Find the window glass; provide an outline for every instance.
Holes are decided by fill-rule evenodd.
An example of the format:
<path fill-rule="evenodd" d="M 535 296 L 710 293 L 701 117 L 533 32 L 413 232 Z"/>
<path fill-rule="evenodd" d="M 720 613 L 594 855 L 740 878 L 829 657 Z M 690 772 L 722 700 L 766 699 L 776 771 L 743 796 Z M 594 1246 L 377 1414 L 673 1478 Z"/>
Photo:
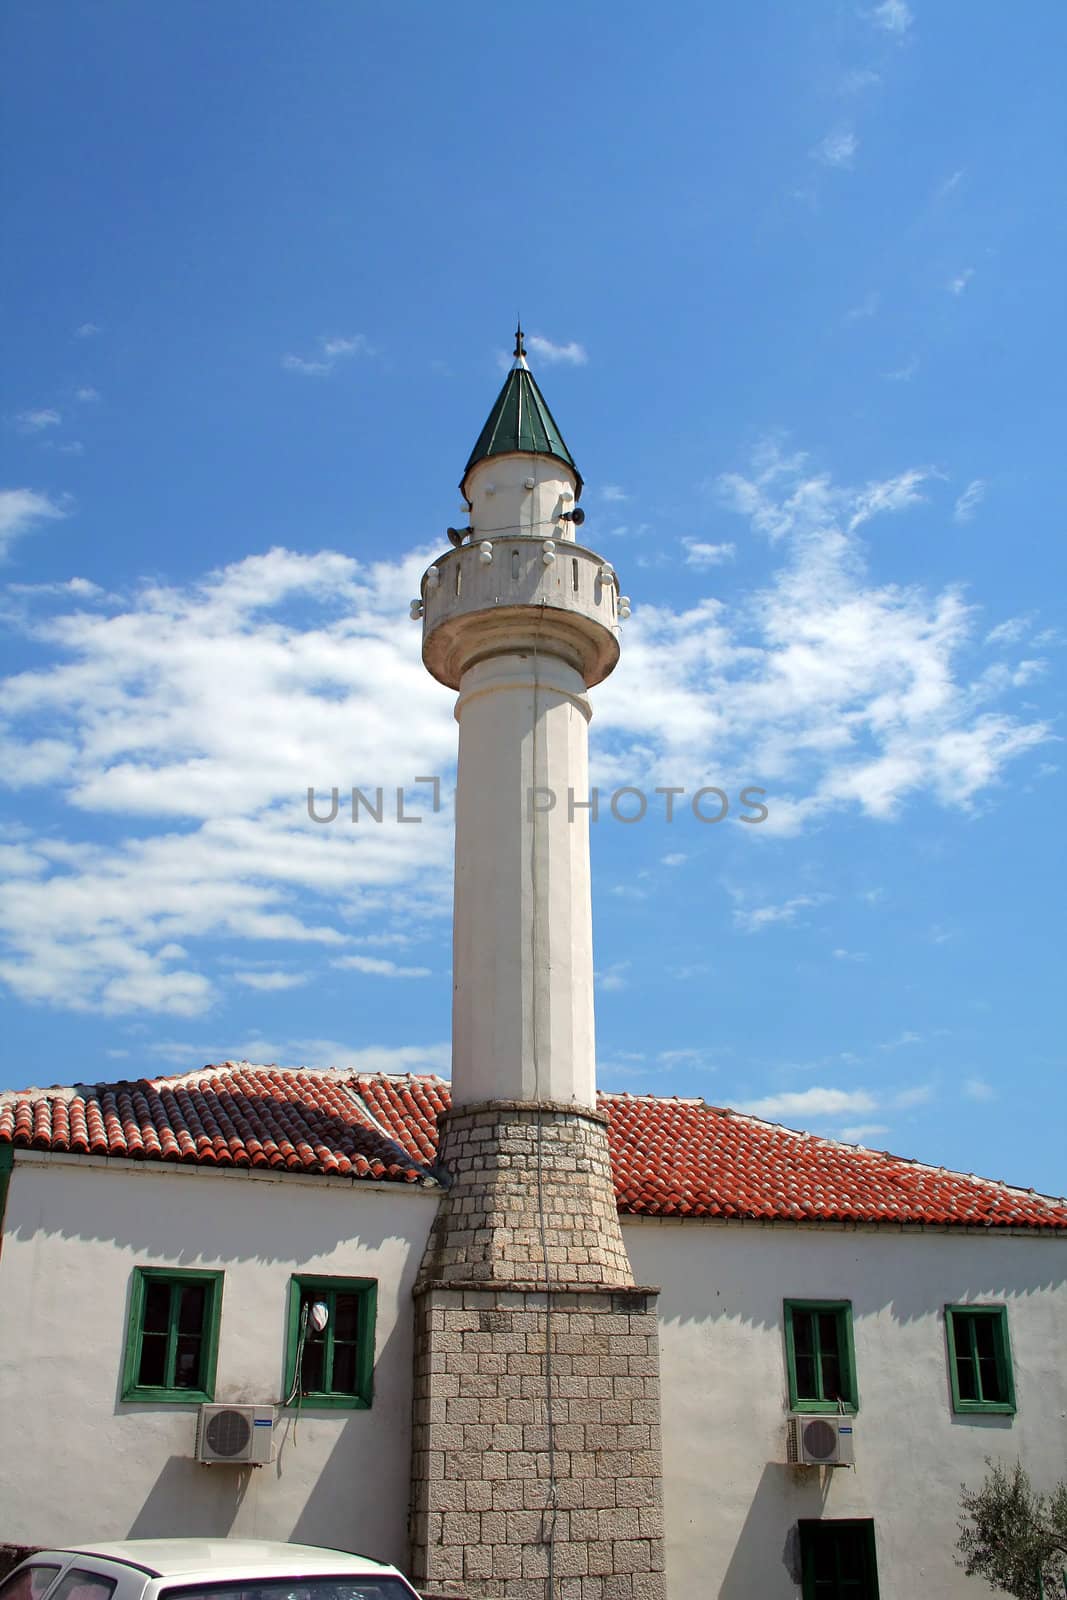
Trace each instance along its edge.
<path fill-rule="evenodd" d="M 291 1279 L 286 1365 L 286 1396 L 293 1396 L 291 1403 L 356 1408 L 370 1405 L 372 1394 L 376 1295 L 376 1281 L 369 1279 L 349 1279 L 300 1276 Z M 317 1302 L 326 1308 L 324 1327 L 316 1328 L 309 1315 Z"/>
<path fill-rule="evenodd" d="M 854 1410 L 858 1403 L 851 1338 L 851 1307 L 848 1302 L 811 1302 L 785 1301 L 786 1350 L 791 1407 L 810 1410 L 823 1408 L 836 1409 L 840 1403 Z"/>
<path fill-rule="evenodd" d="M 1006 1308 L 1001 1306 L 972 1307 L 950 1306 L 945 1308 L 954 1406 L 956 1410 L 994 1410 L 1011 1413 L 1015 1409 Z"/>
<path fill-rule="evenodd" d="M 828 1520 L 804 1520 L 799 1523 L 802 1569 L 802 1600 L 877 1600 L 878 1591 L 873 1520 Z"/>
<path fill-rule="evenodd" d="M 414 1590 L 399 1576 L 382 1575 L 364 1578 L 358 1576 L 287 1579 L 204 1584 L 166 1587 L 160 1591 L 160 1600 L 416 1600 Z"/>
<path fill-rule="evenodd" d="M 60 1569 L 58 1565 L 42 1563 L 36 1563 L 11 1574 L 0 1586 L 0 1600 L 41 1600 L 49 1588 Z"/>
<path fill-rule="evenodd" d="M 52 1600 L 109 1600 L 117 1585 L 117 1580 L 103 1575 L 76 1568 L 68 1568 L 53 1591 Z"/>
<path fill-rule="evenodd" d="M 222 1273 L 158 1268 L 136 1268 L 133 1282 L 122 1390 L 124 1400 L 211 1399 L 213 1395 L 215 1357 L 222 1290 Z"/>

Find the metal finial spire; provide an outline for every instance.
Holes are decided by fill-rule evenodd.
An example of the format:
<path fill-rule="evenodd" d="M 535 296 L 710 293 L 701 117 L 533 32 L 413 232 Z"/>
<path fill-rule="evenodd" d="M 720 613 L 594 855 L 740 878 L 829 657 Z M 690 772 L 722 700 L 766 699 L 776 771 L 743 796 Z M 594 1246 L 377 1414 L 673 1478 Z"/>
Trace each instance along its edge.
<path fill-rule="evenodd" d="M 526 355 L 525 344 L 525 337 L 521 325 L 521 319 L 517 319 L 517 325 L 515 337 L 515 345 L 514 356 L 516 360 L 525 360 Z"/>

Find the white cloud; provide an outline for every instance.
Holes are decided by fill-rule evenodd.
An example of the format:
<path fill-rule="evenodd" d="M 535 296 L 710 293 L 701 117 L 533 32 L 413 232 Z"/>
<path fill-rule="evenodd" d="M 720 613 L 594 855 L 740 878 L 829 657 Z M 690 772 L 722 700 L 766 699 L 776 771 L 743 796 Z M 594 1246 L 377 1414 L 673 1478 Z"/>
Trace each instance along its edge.
<path fill-rule="evenodd" d="M 681 852 L 674 852 L 666 855 L 661 858 L 661 863 L 669 867 L 676 867 L 684 864 L 688 858 L 686 854 Z"/>
<path fill-rule="evenodd" d="M 949 281 L 948 288 L 955 297 L 961 295 L 974 275 L 974 268 L 967 267 Z"/>
<path fill-rule="evenodd" d="M 325 376 L 332 372 L 339 361 L 361 354 L 368 355 L 373 353 L 368 341 L 361 333 L 351 336 L 320 336 L 317 342 L 318 354 L 306 357 L 288 353 L 281 358 L 282 369 L 310 376 Z"/>
<path fill-rule="evenodd" d="M 33 529 L 43 521 L 61 519 L 68 515 L 67 505 L 45 493 L 25 488 L 0 490 L 0 560 L 5 558 L 13 541 Z"/>
<path fill-rule="evenodd" d="M 627 980 L 625 975 L 632 964 L 628 961 L 622 961 L 602 970 L 596 971 L 596 980 L 600 988 L 608 992 L 617 992 L 627 988 Z"/>
<path fill-rule="evenodd" d="M 252 1063 L 288 1066 L 307 1066 L 340 1068 L 358 1074 L 390 1073 L 395 1074 L 433 1073 L 448 1077 L 451 1061 L 451 1046 L 445 1042 L 423 1045 L 382 1046 L 352 1046 L 336 1039 L 308 1037 L 274 1043 L 256 1034 L 240 1047 L 235 1057 Z"/>
<path fill-rule="evenodd" d="M 733 915 L 735 925 L 742 931 L 749 934 L 758 933 L 773 925 L 794 924 L 799 911 L 823 904 L 829 897 L 823 894 L 797 896 L 777 905 L 770 904 L 748 910 L 742 906 L 735 907 Z"/>
<path fill-rule="evenodd" d="M 968 521 L 972 518 L 974 511 L 985 495 L 985 482 L 981 479 L 976 479 L 971 481 L 963 492 L 956 500 L 953 513 L 954 519 L 957 523 L 963 523 Z"/>
<path fill-rule="evenodd" d="M 75 329 L 74 336 L 78 338 L 90 338 L 99 334 L 101 330 L 97 324 L 90 322 L 85 322 Z"/>
<path fill-rule="evenodd" d="M 628 500 L 629 496 L 619 485 L 607 484 L 600 489 L 600 496 L 604 501 L 611 502 L 623 502 Z"/>
<path fill-rule="evenodd" d="M 827 134 L 811 152 L 812 157 L 824 164 L 835 168 L 846 169 L 852 167 L 858 147 L 858 139 L 851 130 L 836 130 Z"/>
<path fill-rule="evenodd" d="M 334 959 L 330 964 L 335 967 L 354 970 L 366 975 L 390 978 L 423 978 L 431 975 L 431 969 L 423 966 L 402 966 L 389 959 L 368 957 L 359 955 L 350 955 Z"/>
<path fill-rule="evenodd" d="M 277 992 L 290 990 L 304 985 L 308 980 L 308 974 L 291 973 L 278 970 L 271 971 L 238 971 L 233 974 L 235 981 L 249 988 L 263 992 Z"/>
<path fill-rule="evenodd" d="M 892 1105 L 898 1109 L 908 1109 L 921 1105 L 928 1104 L 933 1098 L 933 1090 L 931 1085 L 926 1084 L 913 1087 L 896 1093 L 892 1099 Z"/>
<path fill-rule="evenodd" d="M 585 365 L 588 359 L 586 349 L 579 343 L 574 341 L 563 344 L 557 344 L 542 336 L 534 334 L 527 337 L 526 342 L 529 353 L 547 364 L 563 363 L 573 365 Z"/>
<path fill-rule="evenodd" d="M 966 169 L 957 169 L 945 180 L 939 185 L 935 192 L 934 199 L 939 201 L 945 198 L 960 185 L 966 174 Z"/>
<path fill-rule="evenodd" d="M 99 391 L 91 386 L 85 386 L 76 390 L 75 397 L 80 403 L 94 403 L 99 401 L 101 397 Z"/>
<path fill-rule="evenodd" d="M 814 1087 L 804 1091 L 780 1093 L 739 1104 L 736 1109 L 751 1115 L 772 1120 L 783 1118 L 824 1120 L 852 1114 L 871 1112 L 877 1109 L 877 1102 L 874 1096 L 866 1090 L 844 1090 L 833 1088 Z"/>
<path fill-rule="evenodd" d="M 851 951 L 846 948 L 838 947 L 832 951 L 834 959 L 856 963 L 865 963 L 869 958 L 867 952 Z"/>
<path fill-rule="evenodd" d="M 62 820 L 17 836 L 17 867 L 0 886 L 0 975 L 18 995 L 65 1007 L 199 1015 L 216 1001 L 217 942 L 223 939 L 238 971 L 305 969 L 308 946 L 340 958 L 396 936 L 422 938 L 448 914 L 452 829 L 448 806 L 408 828 L 389 820 L 396 785 L 414 795 L 417 774 L 439 773 L 448 797 L 456 743 L 450 698 L 422 670 L 417 632 L 402 623 L 431 550 L 363 566 L 330 550 L 304 556 L 281 548 L 237 562 L 186 586 L 147 584 L 130 598 L 69 590 L 72 602 L 14 619 L 33 641 L 34 665 L 0 685 L 0 782 L 24 795 L 45 784 Z M 723 496 L 771 543 L 775 565 L 765 583 L 727 607 L 698 595 L 682 610 L 644 605 L 629 623 L 621 666 L 597 691 L 592 780 L 643 785 L 765 786 L 772 817 L 747 837 L 795 833 L 840 811 L 891 820 L 911 801 L 963 810 L 1048 734 L 1042 722 L 1011 717 L 997 705 L 1012 683 L 968 672 L 974 614 L 954 588 L 932 593 L 871 581 L 857 530 L 882 513 L 906 514 L 919 497 L 922 468 L 851 488 L 768 445 L 750 469 L 721 479 Z M 796 922 L 819 898 L 809 893 L 769 905 L 742 903 L 737 922 L 753 931 Z M 8 535 L 64 508 L 26 489 L 0 498 L 0 526 Z M 386 790 L 386 822 L 352 821 L 342 796 L 353 785 Z M 329 825 L 310 821 L 305 804 L 309 785 L 322 801 L 338 786 L 341 814 Z M 99 836 L 95 818 L 122 819 Z M 647 890 L 629 882 L 618 887 L 638 898 Z M 270 962 L 251 959 L 270 940 Z"/>
<path fill-rule="evenodd" d="M 40 408 L 25 411 L 17 414 L 15 418 L 16 426 L 20 432 L 28 434 L 38 433 L 60 425 L 62 421 L 61 413 L 52 408 Z"/>
<path fill-rule="evenodd" d="M 974 1101 L 983 1103 L 992 1101 L 997 1098 L 996 1090 L 986 1081 L 977 1077 L 971 1077 L 964 1081 L 963 1091 L 965 1096 Z"/>
<path fill-rule="evenodd" d="M 888 381 L 899 382 L 909 382 L 918 372 L 920 364 L 918 356 L 913 354 L 903 365 L 898 368 L 892 369 L 882 374 L 883 378 Z"/>
<path fill-rule="evenodd" d="M 843 320 L 847 324 L 871 318 L 877 313 L 880 303 L 880 295 L 878 291 L 869 291 L 862 301 L 845 313 Z"/>
<path fill-rule="evenodd" d="M 869 14 L 872 21 L 881 29 L 899 37 L 905 36 L 913 23 L 913 14 L 905 0 L 883 0 Z"/>
<path fill-rule="evenodd" d="M 881 80 L 878 73 L 869 69 L 855 69 L 845 73 L 840 82 L 841 93 L 850 94 L 859 93 L 878 84 Z"/>
<path fill-rule="evenodd" d="M 682 541 L 686 551 L 685 561 L 687 565 L 699 568 L 721 565 L 734 559 L 736 547 L 733 543 L 707 543 L 687 538 Z"/>
<path fill-rule="evenodd" d="M 986 635 L 984 641 L 986 645 L 1002 645 L 1018 643 L 1029 632 L 1034 619 L 1026 614 L 1008 619 L 992 628 Z"/>
<path fill-rule="evenodd" d="M 907 1029 L 894 1039 L 880 1044 L 879 1048 L 883 1051 L 892 1051 L 922 1043 L 922 1035 Z"/>
<path fill-rule="evenodd" d="M 890 1131 L 888 1124 L 878 1123 L 862 1123 L 840 1128 L 839 1136 L 843 1141 L 851 1143 L 860 1143 L 872 1137 L 885 1134 Z"/>

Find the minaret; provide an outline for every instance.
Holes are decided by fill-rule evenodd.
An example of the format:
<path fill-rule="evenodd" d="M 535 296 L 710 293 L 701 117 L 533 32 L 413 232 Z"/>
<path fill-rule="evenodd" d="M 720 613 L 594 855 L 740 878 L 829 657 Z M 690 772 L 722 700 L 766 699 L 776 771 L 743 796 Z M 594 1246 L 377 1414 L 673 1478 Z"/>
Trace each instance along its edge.
<path fill-rule="evenodd" d="M 412 1566 L 420 1588 L 484 1600 L 566 1595 L 582 1600 L 663 1600 L 656 1290 L 634 1285 L 615 1205 L 605 1117 L 596 1102 L 590 878 L 587 690 L 608 675 L 618 661 L 620 623 L 629 611 L 610 563 L 576 539 L 583 480 L 526 361 L 520 328 L 513 364 L 465 468 L 461 485 L 470 526 L 448 530 L 452 548 L 429 567 L 411 612 L 423 620 L 423 660 L 434 677 L 459 693 L 454 934 L 452 1110 L 441 1118 L 438 1170 L 444 1191 L 416 1284 L 416 1388 L 413 1447 Z"/>

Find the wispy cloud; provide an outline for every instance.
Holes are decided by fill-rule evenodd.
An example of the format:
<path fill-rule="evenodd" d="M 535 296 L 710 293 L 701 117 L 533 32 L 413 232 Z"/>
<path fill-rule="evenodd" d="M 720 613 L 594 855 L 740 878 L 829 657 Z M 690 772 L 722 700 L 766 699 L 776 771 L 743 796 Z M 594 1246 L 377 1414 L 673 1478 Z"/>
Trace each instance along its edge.
<path fill-rule="evenodd" d="M 734 559 L 736 548 L 735 543 L 708 543 L 687 538 L 682 541 L 686 551 L 685 560 L 687 565 L 699 568 L 705 568 L 724 564 Z"/>
<path fill-rule="evenodd" d="M 997 1093 L 993 1086 L 985 1080 L 977 1077 L 969 1077 L 964 1081 L 963 1090 L 964 1094 L 968 1099 L 982 1103 L 991 1102 L 997 1098 Z"/>
<path fill-rule="evenodd" d="M 957 188 L 965 177 L 965 168 L 956 170 L 936 188 L 933 198 L 937 201 L 943 200 Z"/>
<path fill-rule="evenodd" d="M 631 965 L 629 960 L 616 963 L 605 969 L 598 970 L 596 974 L 596 980 L 600 988 L 608 992 L 619 992 L 626 988 L 628 981 L 626 975 Z"/>
<path fill-rule="evenodd" d="M 740 1103 L 736 1109 L 755 1116 L 768 1119 L 824 1119 L 875 1111 L 878 1102 L 871 1093 L 863 1089 L 847 1090 L 832 1088 L 813 1087 L 805 1091 L 780 1093 Z"/>
<path fill-rule="evenodd" d="M 332 960 L 331 965 L 338 968 L 354 970 L 365 975 L 392 979 L 399 978 L 423 978 L 431 975 L 431 969 L 423 966 L 404 966 L 386 958 L 379 958 L 357 955 L 348 955 Z"/>
<path fill-rule="evenodd" d="M 877 27 L 900 38 L 907 34 L 913 23 L 913 13 L 905 0 L 882 0 L 868 15 Z"/>
<path fill-rule="evenodd" d="M 289 1066 L 310 1066 L 338 1068 L 358 1074 L 389 1073 L 436 1073 L 447 1077 L 451 1061 L 451 1048 L 447 1042 L 396 1046 L 364 1045 L 356 1046 L 331 1038 L 308 1037 L 273 1041 L 257 1034 L 243 1042 L 236 1053 L 241 1058 L 253 1063 Z"/>
<path fill-rule="evenodd" d="M 74 337 L 82 339 L 90 338 L 99 334 L 101 330 L 99 326 L 92 322 L 85 322 L 77 327 L 74 332 Z"/>
<path fill-rule="evenodd" d="M 253 971 L 237 972 L 233 974 L 235 981 L 251 989 L 262 992 L 279 992 L 286 991 L 305 985 L 308 980 L 308 974 L 291 973 L 278 970 L 271 971 Z"/>
<path fill-rule="evenodd" d="M 317 353 L 306 357 L 287 353 L 281 359 L 282 369 L 308 376 L 324 376 L 330 374 L 340 361 L 359 355 L 368 355 L 373 353 L 368 341 L 361 333 L 351 336 L 320 336 L 317 342 Z"/>
<path fill-rule="evenodd" d="M 583 365 L 587 363 L 587 353 L 583 345 L 575 341 L 559 344 L 541 335 L 533 334 L 527 337 L 526 344 L 531 355 L 548 364 L 563 363 L 573 365 Z"/>
<path fill-rule="evenodd" d="M 830 167 L 842 169 L 847 169 L 853 167 L 858 145 L 858 139 L 852 130 L 834 130 L 827 134 L 811 152 L 813 158 Z"/>
<path fill-rule="evenodd" d="M 875 86 L 881 81 L 880 76 L 877 72 L 869 69 L 855 69 L 844 73 L 840 81 L 840 91 L 845 94 L 857 94 Z"/>
<path fill-rule="evenodd" d="M 761 932 L 774 925 L 795 924 L 799 911 L 823 904 L 829 898 L 826 894 L 799 895 L 779 904 L 770 904 L 755 908 L 735 907 L 733 914 L 734 924 L 742 931 L 749 934 Z"/>
<path fill-rule="evenodd" d="M 860 302 L 845 313 L 843 321 L 847 324 L 873 317 L 879 309 L 881 297 L 879 291 L 869 291 Z"/>
<path fill-rule="evenodd" d="M 948 284 L 949 291 L 955 296 L 960 296 L 967 287 L 974 274 L 974 268 L 967 267 L 951 279 Z"/>
<path fill-rule="evenodd" d="M 891 1052 L 923 1043 L 922 1042 L 922 1035 L 910 1030 L 906 1030 L 893 1040 L 885 1042 L 879 1045 L 879 1049 L 885 1052 Z"/>
<path fill-rule="evenodd" d="M 1030 630 L 1033 624 L 1032 616 L 1022 615 L 1007 619 L 992 628 L 985 636 L 984 644 L 1000 646 L 1015 644 L 1022 640 Z"/>
<path fill-rule="evenodd" d="M 605 484 L 600 490 L 600 496 L 604 501 L 611 502 L 624 502 L 628 500 L 629 496 L 620 486 L 612 484 Z"/>
<path fill-rule="evenodd" d="M 26 434 L 39 433 L 51 428 L 59 426 L 62 422 L 62 414 L 52 408 L 40 408 L 19 412 L 15 418 L 15 424 L 19 432 Z"/>
<path fill-rule="evenodd" d="M 856 963 L 864 963 L 869 960 L 869 956 L 866 952 L 856 951 L 851 951 L 846 948 L 840 947 L 834 949 L 832 953 L 834 958 L 838 960 Z"/>
<path fill-rule="evenodd" d="M 918 372 L 920 365 L 919 357 L 914 354 L 899 367 L 882 373 L 882 377 L 888 381 L 899 382 L 909 382 Z"/>
<path fill-rule="evenodd" d="M 95 388 L 91 386 L 84 386 L 75 390 L 75 399 L 82 403 L 94 403 L 99 401 L 101 397 L 99 391 Z"/>
<path fill-rule="evenodd" d="M 882 1123 L 862 1123 L 840 1127 L 838 1136 L 844 1141 L 850 1143 L 863 1143 L 872 1137 L 887 1134 L 890 1130 L 889 1125 Z"/>
<path fill-rule="evenodd" d="M 70 513 L 68 503 L 54 498 L 46 493 L 25 488 L 0 490 L 0 560 L 5 558 L 15 540 L 45 521 L 62 519 Z"/>
<path fill-rule="evenodd" d="M 976 479 L 971 481 L 963 492 L 956 500 L 953 513 L 954 520 L 958 523 L 965 523 L 971 519 L 975 510 L 984 497 L 986 485 L 984 480 Z"/>

